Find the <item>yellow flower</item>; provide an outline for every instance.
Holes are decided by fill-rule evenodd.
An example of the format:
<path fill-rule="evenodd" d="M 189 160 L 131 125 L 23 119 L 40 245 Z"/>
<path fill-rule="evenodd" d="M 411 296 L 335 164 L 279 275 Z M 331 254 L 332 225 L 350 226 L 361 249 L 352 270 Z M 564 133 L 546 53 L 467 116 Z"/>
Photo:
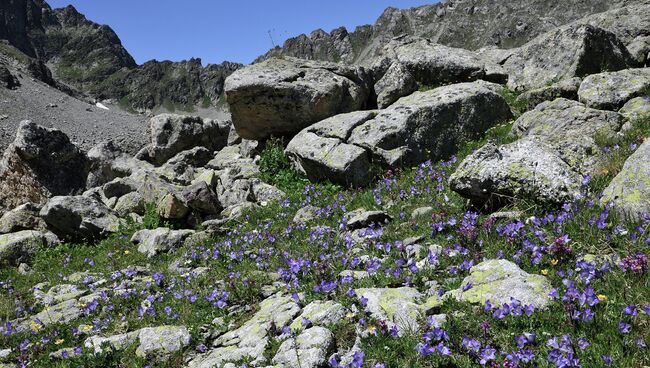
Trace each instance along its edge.
<path fill-rule="evenodd" d="M 31 321 L 30 326 L 32 331 L 36 332 L 40 331 L 43 327 L 43 325 L 35 321 Z"/>
<path fill-rule="evenodd" d="M 55 342 L 56 345 L 60 345 L 64 343 L 64 339 L 57 339 Z"/>
<path fill-rule="evenodd" d="M 93 327 L 90 325 L 83 325 L 81 329 L 81 331 L 85 333 L 90 333 L 88 332 L 92 331 Z"/>
<path fill-rule="evenodd" d="M 545 276 L 547 276 L 549 272 L 548 269 L 544 269 L 540 272 Z"/>
<path fill-rule="evenodd" d="M 553 266 L 556 266 L 559 262 L 557 259 L 553 259 L 551 262 L 552 267 Z"/>
<path fill-rule="evenodd" d="M 608 297 L 606 295 L 600 294 L 596 296 L 598 297 L 597 298 L 602 302 L 603 301 L 607 301 L 608 299 Z"/>
<path fill-rule="evenodd" d="M 129 250 L 125 250 L 124 253 L 124 255 L 129 255 L 130 253 L 130 251 Z"/>
<path fill-rule="evenodd" d="M 373 325 L 369 325 L 366 330 L 368 333 L 372 334 L 376 334 L 376 327 Z"/>

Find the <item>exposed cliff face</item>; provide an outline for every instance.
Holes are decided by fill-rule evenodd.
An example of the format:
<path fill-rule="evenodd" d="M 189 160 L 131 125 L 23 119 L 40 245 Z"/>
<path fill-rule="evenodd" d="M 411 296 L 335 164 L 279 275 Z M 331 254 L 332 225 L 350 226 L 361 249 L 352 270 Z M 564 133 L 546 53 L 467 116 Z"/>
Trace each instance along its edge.
<path fill-rule="evenodd" d="M 271 50 L 259 59 L 280 55 L 311 59 L 333 61 L 356 62 L 363 61 L 374 55 L 393 37 L 405 34 L 426 37 L 445 45 L 473 50 L 488 46 L 497 46 L 501 48 L 510 48 L 520 46 L 542 33 L 585 16 L 635 2 L 628 0 L 569 0 L 565 1 L 543 0 L 444 0 L 437 4 L 402 10 L 393 8 L 387 8 L 374 25 L 357 27 L 354 32 L 349 32 L 344 28 L 338 28 L 329 33 L 319 30 L 312 32 L 310 36 L 303 35 L 287 40 L 283 46 Z"/>
<path fill-rule="evenodd" d="M 0 37 L 32 59 L 29 63 L 37 66 L 35 77 L 69 92 L 70 87 L 99 99 L 113 99 L 121 102 L 124 107 L 137 110 L 152 110 L 161 106 L 171 108 L 191 108 L 196 104 L 207 106 L 215 102 L 223 90 L 223 83 L 226 77 L 241 65 L 229 62 L 203 67 L 199 59 L 180 62 L 150 61 L 139 67 L 123 45 L 118 36 L 109 26 L 97 24 L 89 20 L 72 6 L 54 10 L 43 0 L 5 0 L 0 5 Z"/>
<path fill-rule="evenodd" d="M 197 103 L 204 107 L 208 107 L 214 103 L 223 92 L 225 78 L 241 66 L 240 64 L 225 62 L 221 64 L 213 64 L 203 67 L 200 59 L 192 59 L 188 61 L 177 62 L 163 61 L 150 61 L 136 68 L 130 69 L 123 69 L 100 83 L 93 86 L 89 90 L 91 94 L 100 98 L 110 98 L 119 100 L 120 104 L 127 109 L 144 110 L 152 110 L 161 105 L 168 110 L 183 109 L 190 109 Z"/>

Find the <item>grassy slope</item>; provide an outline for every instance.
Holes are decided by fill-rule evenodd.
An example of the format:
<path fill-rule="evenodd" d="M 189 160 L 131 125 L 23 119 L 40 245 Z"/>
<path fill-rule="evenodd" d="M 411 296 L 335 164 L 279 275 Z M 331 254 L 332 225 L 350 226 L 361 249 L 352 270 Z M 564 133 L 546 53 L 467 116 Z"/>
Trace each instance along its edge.
<path fill-rule="evenodd" d="M 23 333 L 0 337 L 0 347 L 16 347 L 27 340 L 32 344 L 28 348 L 13 355 L 29 361 L 31 367 L 139 367 L 145 365 L 130 350 L 91 358 L 86 351 L 79 357 L 57 362 L 49 361 L 47 354 L 63 347 L 82 346 L 86 336 L 73 334 L 73 328 L 85 324 L 93 325 L 96 332 L 105 335 L 164 324 L 187 325 L 195 338 L 189 350 L 194 350 L 201 342 L 199 329 L 217 316 L 239 325 L 253 313 L 267 277 L 257 271 L 288 270 L 288 259 L 308 261 L 309 265 L 287 280 L 286 292 L 304 292 L 304 303 L 320 299 L 336 300 L 347 306 L 360 305 L 355 296 L 347 296 L 348 288 L 413 285 L 423 292 L 425 281 L 436 280 L 444 292 L 457 288 L 471 265 L 498 256 L 517 261 L 525 271 L 548 276 L 561 295 L 548 310 L 535 312 L 532 316 L 494 318 L 480 306 L 447 301 L 439 311 L 450 315 L 444 328 L 450 336 L 442 342 L 451 349 L 452 355 L 447 357 L 436 354 L 425 357 L 418 353 L 416 346 L 424 341 L 421 336 L 390 337 L 377 321 L 373 321 L 362 313 L 348 316 L 334 331 L 341 347 L 349 347 L 353 340 L 355 326 L 365 317 L 365 328 L 376 329 L 378 335 L 364 340 L 365 367 L 381 363 L 391 367 L 467 367 L 480 365 L 479 355 L 462 347 L 463 337 L 471 337 L 504 353 L 519 350 L 514 337 L 527 332 L 536 333 L 536 342 L 525 347 L 536 354 L 532 363 L 520 363 L 519 367 L 550 366 L 547 340 L 566 335 L 571 337 L 576 356 L 584 367 L 603 367 L 602 355 L 611 355 L 617 367 L 637 367 L 650 364 L 650 354 L 638 344 L 639 338 L 650 344 L 650 317 L 639 308 L 650 303 L 650 281 L 647 270 L 641 273 L 625 271 L 612 263 L 610 272 L 601 273 L 589 284 L 603 301 L 592 307 L 596 317 L 590 322 L 573 321 L 569 311 L 586 309 L 577 302 L 561 302 L 566 290 L 562 280 L 574 280 L 580 293 L 588 286 L 581 277 L 587 265 L 575 263 L 579 256 L 589 254 L 625 257 L 648 251 L 648 224 L 624 224 L 597 204 L 598 193 L 621 167 L 624 160 L 631 152 L 629 145 L 649 133 L 646 123 L 617 142 L 602 142 L 610 145 L 619 144 L 622 148 L 611 150 L 609 168 L 585 187 L 586 199 L 559 209 L 549 209 L 532 203 L 515 203 L 512 208 L 539 219 L 520 224 L 522 229 L 503 234 L 514 227 L 510 221 L 490 222 L 484 214 L 471 221 L 472 213 L 465 200 L 448 189 L 447 178 L 461 160 L 484 142 L 469 142 L 455 159 L 387 173 L 373 189 L 346 190 L 331 184 L 311 184 L 290 168 L 278 143 L 271 143 L 263 154 L 262 167 L 266 180 L 286 191 L 287 202 L 273 204 L 229 225 L 231 232 L 201 246 L 183 249 L 151 259 L 144 258 L 128 240 L 136 229 L 161 225 L 153 215 L 147 216 L 145 224 L 131 226 L 96 245 L 76 244 L 44 250 L 37 256 L 31 275 L 21 276 L 12 268 L 0 268 L 0 318 L 6 321 L 26 312 L 33 303 L 31 287 L 39 282 L 64 283 L 61 278 L 74 272 L 86 270 L 106 276 L 130 266 L 144 266 L 165 276 L 159 284 L 155 282 L 124 298 L 118 297 L 100 303 L 101 307 L 70 325 L 49 326 L 35 334 Z M 387 210 L 395 220 L 382 229 L 377 229 L 378 238 L 363 252 L 377 260 L 385 258 L 371 278 L 338 287 L 330 293 L 315 292 L 315 287 L 323 281 L 336 281 L 340 271 L 350 268 L 347 243 L 340 235 L 342 214 L 360 207 Z M 439 244 L 445 249 L 436 269 L 412 272 L 405 266 L 409 258 L 400 249 L 400 241 L 411 236 L 426 236 L 426 243 Z M 168 264 L 181 257 L 190 267 L 209 266 L 211 271 L 199 277 L 180 277 L 167 270 Z M 306 227 L 290 223 L 296 211 L 308 204 L 324 209 L 318 219 Z M 228 292 L 227 308 L 218 308 L 204 297 L 214 292 Z M 433 216 L 411 220 L 411 210 L 429 205 L 435 209 Z M 504 140 L 510 124 L 488 131 L 488 138 Z M 137 308 L 149 295 L 154 295 L 153 309 L 141 316 Z M 183 365 L 180 353 L 167 362 L 156 365 L 172 367 Z M 564 234 L 572 240 L 559 250 L 551 246 Z M 249 305 L 254 309 L 229 315 L 228 307 Z M 624 316 L 623 308 L 630 305 L 637 305 L 638 316 Z M 632 324 L 630 333 L 619 333 L 620 320 Z M 541 256 L 533 264 L 530 244 L 535 244 Z M 266 355 L 272 357 L 280 343 L 272 341 Z M 591 345 L 583 350 L 576 345 L 579 338 L 585 338 Z M 330 227 L 326 230 L 311 229 L 315 224 Z M 497 355 L 501 367 L 506 358 Z"/>

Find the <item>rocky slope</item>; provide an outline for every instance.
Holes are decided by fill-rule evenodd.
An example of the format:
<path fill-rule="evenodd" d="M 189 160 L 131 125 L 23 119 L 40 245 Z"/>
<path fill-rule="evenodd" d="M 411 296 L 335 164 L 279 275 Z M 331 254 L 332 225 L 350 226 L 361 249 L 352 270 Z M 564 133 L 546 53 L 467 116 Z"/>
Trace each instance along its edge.
<path fill-rule="evenodd" d="M 644 367 L 650 365 L 650 304 L 648 246 L 650 239 L 650 66 L 650 3 L 642 1 L 589 16 L 544 32 L 515 48 L 470 50 L 441 45 L 430 39 L 411 35 L 392 38 L 365 67 L 288 57 L 272 58 L 237 70 L 223 82 L 233 121 L 162 113 L 150 119 L 144 148 L 133 156 L 109 140 L 86 150 L 61 131 L 23 120 L 0 162 L 0 367 L 104 367 L 145 366 L 205 368 L 226 367 L 326 368 L 444 367 Z M 46 84 L 23 76 L 24 70 L 9 62 L 0 72 L 3 92 L 14 93 L 30 83 L 52 89 Z"/>
<path fill-rule="evenodd" d="M 435 4 L 409 9 L 387 8 L 374 25 L 361 26 L 350 32 L 344 28 L 339 28 L 328 33 L 319 29 L 308 35 L 303 35 L 287 40 L 282 47 L 276 47 L 259 59 L 264 59 L 274 56 L 284 55 L 307 59 L 331 61 L 360 62 L 372 57 L 394 37 L 402 35 L 422 36 L 440 44 L 472 50 L 492 46 L 503 48 L 511 48 L 520 46 L 537 36 L 561 25 L 566 24 L 591 14 L 598 13 L 625 5 L 632 5 L 637 1 L 625 0 L 606 1 L 602 0 L 573 0 L 560 2 L 544 0 L 497 1 L 487 0 L 446 0 Z"/>
<path fill-rule="evenodd" d="M 209 107 L 216 103 L 222 91 L 224 78 L 240 66 L 231 62 L 203 67 L 198 59 L 178 63 L 151 61 L 141 66 L 137 65 L 110 26 L 95 24 L 71 6 L 54 10 L 43 0 L 16 0 L 0 4 L 0 37 L 29 57 L 47 65 L 57 82 L 101 100 L 108 99 L 120 101 L 125 108 L 143 111 L 163 106 L 172 110 L 176 108 L 191 110 L 198 105 Z"/>

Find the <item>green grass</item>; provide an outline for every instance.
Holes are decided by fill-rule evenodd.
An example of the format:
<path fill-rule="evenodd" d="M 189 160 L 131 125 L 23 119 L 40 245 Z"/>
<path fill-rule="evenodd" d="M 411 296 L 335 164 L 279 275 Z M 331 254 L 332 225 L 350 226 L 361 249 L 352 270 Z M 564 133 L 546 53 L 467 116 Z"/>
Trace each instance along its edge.
<path fill-rule="evenodd" d="M 361 308 L 356 298 L 346 295 L 348 287 L 398 287 L 407 283 L 423 291 L 426 281 L 436 280 L 445 292 L 457 288 L 468 271 L 459 268 L 457 274 L 449 271 L 467 261 L 476 263 L 485 258 L 517 259 L 526 272 L 546 274 L 554 287 L 564 290 L 563 278 L 578 279 L 575 275 L 567 276 L 580 256 L 587 254 L 625 257 L 648 249 L 644 241 L 650 234 L 646 228 L 623 222 L 610 212 L 601 230 L 592 223 L 604 212 L 597 202 L 581 201 L 564 210 L 521 201 L 512 204 L 511 210 L 523 210 L 525 219 L 533 215 L 543 219 L 552 210 L 553 219 L 564 218 L 564 222 L 550 221 L 537 226 L 527 223 L 527 232 L 511 237 L 502 237 L 496 229 L 510 223 L 505 220 L 490 224 L 487 214 L 478 214 L 476 228 L 462 233 L 457 226 L 445 226 L 442 231 L 432 232 L 432 224 L 455 218 L 459 224 L 470 208 L 464 199 L 448 189 L 446 179 L 462 159 L 489 139 L 502 143 L 509 142 L 510 123 L 489 129 L 484 139 L 463 145 L 453 163 L 432 163 L 385 174 L 372 189 L 349 190 L 327 183 L 314 184 L 295 171 L 283 153 L 284 145 L 278 138 L 268 141 L 261 155 L 260 168 L 263 180 L 277 186 L 288 194 L 288 201 L 263 207 L 228 225 L 231 233 L 218 235 L 198 247 L 186 247 L 149 259 L 140 254 L 129 239 L 139 229 L 166 226 L 149 206 L 142 224 L 129 223 L 119 232 L 96 244 L 68 244 L 38 252 L 30 275 L 20 275 L 14 268 L 0 267 L 0 318 L 4 321 L 16 318 L 16 303 L 28 307 L 34 303 L 31 288 L 39 282 L 66 283 L 62 278 L 78 271 L 89 271 L 109 278 L 113 272 L 137 265 L 165 275 L 160 284 L 139 285 L 136 293 L 124 298 L 112 298 L 96 311 L 69 324 L 48 326 L 36 335 L 25 333 L 0 338 L 0 347 L 15 347 L 27 338 L 32 342 L 31 348 L 22 353 L 12 353 L 29 358 L 31 367 L 141 367 L 146 363 L 135 356 L 132 349 L 91 358 L 87 355 L 60 362 L 51 362 L 47 357 L 49 353 L 63 347 L 81 346 L 86 337 L 72 334 L 72 328 L 87 323 L 101 326 L 100 334 L 106 335 L 166 324 L 187 325 L 193 337 L 192 344 L 184 351 L 155 367 L 182 367 L 182 358 L 203 343 L 200 328 L 219 316 L 239 327 L 250 318 L 262 298 L 261 289 L 269 280 L 265 273 L 288 268 L 287 259 L 306 259 L 312 264 L 308 271 L 296 276 L 297 283 L 283 286 L 283 292 L 303 292 L 305 303 L 314 300 L 335 300 L 349 308 Z M 546 340 L 569 333 L 574 339 L 585 337 L 592 347 L 578 353 L 583 367 L 603 367 L 601 355 L 612 355 L 619 367 L 642 367 L 650 364 L 650 354 L 634 344 L 638 337 L 650 342 L 650 319 L 641 312 L 634 319 L 621 315 L 625 306 L 650 304 L 650 280 L 647 273 L 636 275 L 613 266 L 612 272 L 594 280 L 590 286 L 608 299 L 594 307 L 596 318 L 588 323 L 571 321 L 566 312 L 567 305 L 555 300 L 546 311 L 537 311 L 530 317 L 509 317 L 497 321 L 480 306 L 448 300 L 439 309 L 448 316 L 444 329 L 450 334 L 447 343 L 454 353 L 451 357 L 420 356 L 416 348 L 422 341 L 421 334 L 394 338 L 383 332 L 380 324 L 361 311 L 332 328 L 339 348 L 351 348 L 358 320 L 365 317 L 367 325 L 377 326 L 378 334 L 362 340 L 366 366 L 382 363 L 389 367 L 479 367 L 478 358 L 462 350 L 461 341 L 466 336 L 471 336 L 502 351 L 516 350 L 514 337 L 525 332 L 536 332 L 538 342 L 530 347 L 537 355 L 535 362 L 521 367 L 548 366 Z M 395 219 L 384 227 L 381 236 L 362 251 L 372 259 L 383 259 L 382 267 L 369 278 L 337 288 L 331 294 L 317 293 L 313 288 L 323 280 L 334 280 L 341 271 L 349 268 L 348 247 L 339 229 L 342 214 L 360 207 L 385 210 Z M 396 242 L 414 236 L 425 236 L 424 244 L 437 244 L 446 249 L 461 247 L 468 252 L 447 252 L 440 256 L 438 267 L 413 273 L 403 268 L 397 277 L 383 269 L 396 270 L 405 259 Z M 568 235 L 571 253 L 546 253 L 534 264 L 530 253 L 521 249 L 525 240 L 549 246 L 560 235 Z M 308 204 L 327 210 L 318 220 L 304 227 L 291 224 L 294 213 Z M 229 292 L 228 305 L 250 306 L 252 310 L 233 313 L 214 306 L 204 297 L 214 289 Z M 210 271 L 198 277 L 182 277 L 169 271 L 168 265 L 179 258 L 189 268 L 208 266 Z M 594 199 L 611 178 L 611 173 L 595 175 L 587 191 Z M 649 133 L 642 123 L 617 140 L 622 147 Z M 155 295 L 155 314 L 139 316 L 138 308 L 147 295 Z M 412 221 L 409 213 L 423 205 L 434 207 L 433 215 Z M 620 334 L 617 325 L 622 319 L 634 326 L 630 334 Z M 271 359 L 281 342 L 273 338 L 264 353 Z M 620 161 L 630 151 L 611 151 L 607 160 Z M 313 231 L 315 224 L 331 229 L 322 233 Z M 392 244 L 391 251 L 385 251 L 384 244 Z M 163 313 L 165 307 L 171 307 L 172 314 Z M 51 337 L 47 343 L 41 340 L 44 336 Z M 489 329 L 481 327 L 487 320 Z"/>

